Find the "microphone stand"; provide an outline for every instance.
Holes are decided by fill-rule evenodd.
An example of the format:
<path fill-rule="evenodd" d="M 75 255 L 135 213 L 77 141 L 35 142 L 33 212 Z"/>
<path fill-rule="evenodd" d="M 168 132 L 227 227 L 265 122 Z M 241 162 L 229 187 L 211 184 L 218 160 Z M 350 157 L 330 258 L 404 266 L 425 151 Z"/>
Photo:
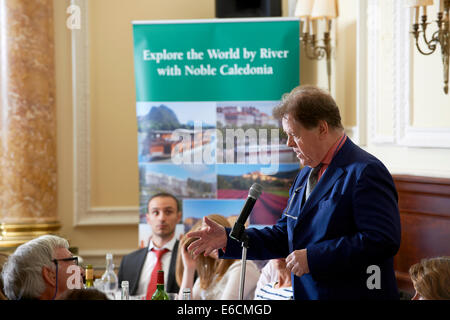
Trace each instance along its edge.
<path fill-rule="evenodd" d="M 242 254 L 242 263 L 241 267 L 240 284 L 239 296 L 239 300 L 243 300 L 244 290 L 245 276 L 246 270 L 247 248 L 248 250 L 248 237 L 246 233 L 244 232 L 241 238 Z"/>
<path fill-rule="evenodd" d="M 242 250 L 242 263 L 241 270 L 240 281 L 239 300 L 243 300 L 244 290 L 245 277 L 246 265 L 247 254 L 248 244 L 249 241 L 248 236 L 245 232 L 245 225 L 239 222 L 236 222 L 232 230 L 229 235 L 233 239 L 239 242 L 241 242 Z"/>
<path fill-rule="evenodd" d="M 239 300 L 243 300 L 244 290 L 245 277 L 248 243 L 249 241 L 248 236 L 245 232 L 245 222 L 249 215 L 252 210 L 255 203 L 262 191 L 262 187 L 258 184 L 254 183 L 250 189 L 248 198 L 241 212 L 230 233 L 229 232 L 229 237 L 241 243 L 242 249 L 242 262 L 240 282 Z"/>

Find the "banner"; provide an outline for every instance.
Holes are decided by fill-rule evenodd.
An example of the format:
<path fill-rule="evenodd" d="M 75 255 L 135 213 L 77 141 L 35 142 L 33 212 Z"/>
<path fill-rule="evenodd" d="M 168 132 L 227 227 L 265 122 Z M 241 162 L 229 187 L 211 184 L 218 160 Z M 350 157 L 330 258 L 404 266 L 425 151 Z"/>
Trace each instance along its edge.
<path fill-rule="evenodd" d="M 250 217 L 250 225 L 269 225 L 275 223 L 286 205 L 289 188 L 299 169 L 299 163 L 293 152 L 285 146 L 286 138 L 283 134 L 280 122 L 273 118 L 272 109 L 279 103 L 282 96 L 299 84 L 299 19 L 271 18 L 253 19 L 221 19 L 186 21 L 157 21 L 133 22 L 134 53 L 136 88 L 140 190 L 140 246 L 146 246 L 150 233 L 145 217 L 148 197 L 160 192 L 170 192 L 182 203 L 183 223 L 178 226 L 177 233 L 185 233 L 203 216 L 214 213 L 229 217 L 231 222 L 240 212 L 251 185 L 256 182 L 262 185 L 264 189 Z"/>

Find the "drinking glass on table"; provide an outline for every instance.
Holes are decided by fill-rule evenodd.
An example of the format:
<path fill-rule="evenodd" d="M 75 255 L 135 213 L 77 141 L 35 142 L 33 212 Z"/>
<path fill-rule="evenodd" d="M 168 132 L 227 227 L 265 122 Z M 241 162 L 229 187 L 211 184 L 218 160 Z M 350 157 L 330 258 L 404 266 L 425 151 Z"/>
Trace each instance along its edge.
<path fill-rule="evenodd" d="M 169 300 L 178 300 L 178 294 L 176 293 L 167 293 L 167 294 L 169 298 Z"/>

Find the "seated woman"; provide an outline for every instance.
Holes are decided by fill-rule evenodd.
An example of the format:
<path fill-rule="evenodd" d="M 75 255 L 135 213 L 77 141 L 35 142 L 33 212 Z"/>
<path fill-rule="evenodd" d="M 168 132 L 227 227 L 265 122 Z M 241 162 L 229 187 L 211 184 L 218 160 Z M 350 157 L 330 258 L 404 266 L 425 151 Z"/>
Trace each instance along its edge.
<path fill-rule="evenodd" d="M 240 282 L 241 268 L 242 264 L 241 260 L 219 259 L 217 250 L 207 256 L 200 255 L 194 260 L 191 255 L 186 249 L 196 238 L 191 238 L 183 237 L 180 242 L 180 246 L 176 266 L 176 279 L 180 287 L 179 297 L 181 297 L 184 288 L 191 288 L 191 296 L 193 300 L 235 300 L 239 299 Z M 253 299 L 256 284 L 259 278 L 260 272 L 256 265 L 251 261 L 246 261 L 246 269 L 243 298 L 247 300 Z M 208 218 L 225 227 L 232 227 L 227 219 L 221 215 L 213 214 L 208 216 Z M 202 220 L 199 220 L 190 231 L 196 231 L 202 228 Z M 197 273 L 197 278 L 194 283 L 194 277 L 196 271 Z"/>
<path fill-rule="evenodd" d="M 450 300 L 450 256 L 433 258 L 420 260 L 422 261 L 410 267 L 409 272 L 412 281 L 416 292 L 412 300 Z"/>
<path fill-rule="evenodd" d="M 255 300 L 293 300 L 293 292 L 291 280 L 291 274 L 286 268 L 286 263 L 285 258 L 276 259 L 270 260 L 264 268 L 263 267 L 262 273 L 255 292 Z M 276 280 L 269 280 L 274 279 Z"/>

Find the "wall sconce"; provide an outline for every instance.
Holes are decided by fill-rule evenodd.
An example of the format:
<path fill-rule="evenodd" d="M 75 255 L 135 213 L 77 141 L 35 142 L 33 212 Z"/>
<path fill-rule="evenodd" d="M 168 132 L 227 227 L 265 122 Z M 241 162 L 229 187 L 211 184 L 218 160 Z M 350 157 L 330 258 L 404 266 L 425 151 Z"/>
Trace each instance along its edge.
<path fill-rule="evenodd" d="M 436 22 L 439 29 L 433 33 L 431 39 L 427 39 L 426 30 L 429 23 L 427 20 L 427 5 L 433 5 L 434 0 L 408 0 L 408 5 L 414 9 L 414 21 L 412 25 L 412 34 L 414 35 L 416 47 L 421 54 L 425 55 L 429 55 L 435 52 L 438 43 L 440 44 L 444 71 L 444 90 L 445 94 L 448 94 L 449 63 L 450 45 L 449 11 L 450 4 L 450 0 L 438 0 L 438 13 Z M 425 51 L 420 48 L 419 41 L 419 37 L 422 32 L 422 38 L 426 46 Z M 422 13 L 420 25 L 419 23 L 419 19 L 420 10 Z"/>
<path fill-rule="evenodd" d="M 332 49 L 331 44 L 330 32 L 332 25 L 332 19 L 337 18 L 337 4 L 336 0 L 297 0 L 296 9 L 294 15 L 299 18 L 303 23 L 303 28 L 301 32 L 300 41 L 304 50 L 306 55 L 309 59 L 320 60 L 325 58 L 327 62 L 328 88 L 331 92 L 331 53 Z M 325 27 L 322 41 L 323 45 L 318 45 L 318 40 L 316 40 L 316 36 L 318 24 L 321 20 Z"/>

